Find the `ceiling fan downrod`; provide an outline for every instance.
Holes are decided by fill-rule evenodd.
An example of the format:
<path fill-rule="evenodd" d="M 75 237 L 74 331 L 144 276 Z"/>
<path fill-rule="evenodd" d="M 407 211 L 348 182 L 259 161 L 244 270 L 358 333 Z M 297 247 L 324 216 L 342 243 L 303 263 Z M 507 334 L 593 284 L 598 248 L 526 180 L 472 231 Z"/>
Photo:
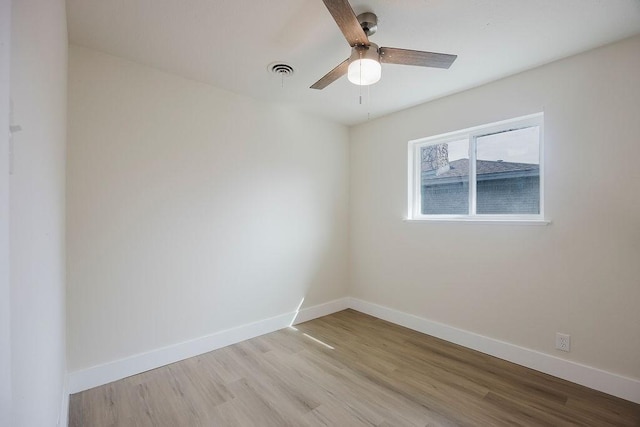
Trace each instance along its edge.
<path fill-rule="evenodd" d="M 366 35 L 369 37 L 376 33 L 378 20 L 376 15 L 370 11 L 357 15 L 357 19 Z"/>

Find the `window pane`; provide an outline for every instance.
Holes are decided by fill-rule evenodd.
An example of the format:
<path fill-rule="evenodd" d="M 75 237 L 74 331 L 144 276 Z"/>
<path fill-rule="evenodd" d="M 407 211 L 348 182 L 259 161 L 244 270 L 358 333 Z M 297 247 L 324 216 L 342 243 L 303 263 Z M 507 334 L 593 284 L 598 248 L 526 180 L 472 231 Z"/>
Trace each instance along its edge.
<path fill-rule="evenodd" d="M 527 128 L 509 131 L 483 136 L 476 139 L 476 152 L 477 156 L 476 167 L 477 190 L 476 209 L 478 214 L 540 214 L 540 190 L 539 127 L 535 126 Z"/>
<path fill-rule="evenodd" d="M 421 147 L 421 212 L 426 215 L 449 214 L 458 214 L 465 215 L 469 214 L 469 172 L 468 139 L 458 141 Z"/>

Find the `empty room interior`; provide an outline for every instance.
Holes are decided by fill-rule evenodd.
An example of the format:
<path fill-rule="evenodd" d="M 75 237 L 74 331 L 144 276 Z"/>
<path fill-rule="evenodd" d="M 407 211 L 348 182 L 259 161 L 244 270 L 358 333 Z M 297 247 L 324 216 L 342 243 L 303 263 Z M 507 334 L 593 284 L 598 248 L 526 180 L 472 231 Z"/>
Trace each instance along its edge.
<path fill-rule="evenodd" d="M 640 417 L 640 0 L 277 0 L 0 0 L 0 427 L 189 426 L 639 426 Z"/>

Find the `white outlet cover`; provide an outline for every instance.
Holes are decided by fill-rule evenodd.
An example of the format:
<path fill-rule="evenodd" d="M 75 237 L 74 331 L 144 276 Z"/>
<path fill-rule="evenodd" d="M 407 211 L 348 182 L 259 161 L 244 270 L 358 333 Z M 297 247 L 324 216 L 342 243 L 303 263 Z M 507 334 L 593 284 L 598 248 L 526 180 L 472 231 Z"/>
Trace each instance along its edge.
<path fill-rule="evenodd" d="M 570 352 L 571 344 L 571 338 L 569 334 L 560 333 L 556 333 L 556 349 L 567 352 Z"/>

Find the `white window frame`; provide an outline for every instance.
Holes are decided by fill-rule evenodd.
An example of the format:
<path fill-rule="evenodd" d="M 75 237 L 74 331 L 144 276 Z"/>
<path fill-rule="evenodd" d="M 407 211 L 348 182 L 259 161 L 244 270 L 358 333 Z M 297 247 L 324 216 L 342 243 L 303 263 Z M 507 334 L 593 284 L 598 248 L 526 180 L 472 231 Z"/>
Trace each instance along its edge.
<path fill-rule="evenodd" d="M 408 211 L 407 220 L 428 221 L 461 221 L 495 223 L 510 222 L 537 224 L 549 224 L 544 215 L 544 113 L 538 113 L 529 115 L 429 137 L 408 141 Z M 477 138 L 501 132 L 517 130 L 538 125 L 539 133 L 540 214 L 476 214 L 476 150 Z M 468 140 L 470 170 L 469 175 L 469 204 L 470 214 L 462 215 L 447 214 L 443 215 L 431 215 L 421 214 L 421 147 L 464 140 Z"/>

